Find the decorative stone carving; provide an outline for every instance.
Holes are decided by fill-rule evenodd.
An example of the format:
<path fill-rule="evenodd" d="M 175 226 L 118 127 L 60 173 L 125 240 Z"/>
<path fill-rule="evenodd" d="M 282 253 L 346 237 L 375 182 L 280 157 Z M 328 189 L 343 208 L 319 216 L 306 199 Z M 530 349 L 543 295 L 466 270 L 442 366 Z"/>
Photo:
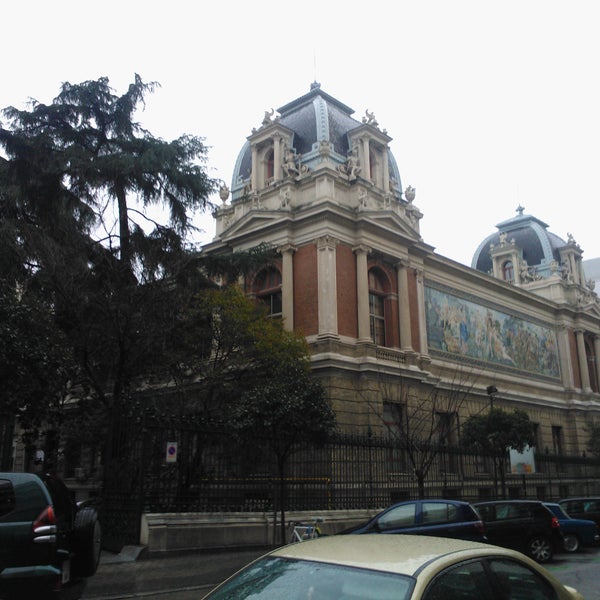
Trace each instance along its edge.
<path fill-rule="evenodd" d="M 410 204 L 414 201 L 416 194 L 416 189 L 409 185 L 405 190 L 404 194 L 405 196 L 406 201 Z"/>
<path fill-rule="evenodd" d="M 281 208 L 285 209 L 290 207 L 291 199 L 291 193 L 289 189 L 285 189 L 287 190 L 283 190 L 280 194 L 281 202 Z"/>
<path fill-rule="evenodd" d="M 376 127 L 379 125 L 377 120 L 375 117 L 374 113 L 370 112 L 367 108 L 365 114 L 366 116 L 362 118 L 362 123 Z"/>
<path fill-rule="evenodd" d="M 536 272 L 535 267 L 529 267 L 526 261 L 521 260 L 519 264 L 519 274 L 522 282 L 524 283 L 541 280 L 543 278 L 538 274 Z"/>
<path fill-rule="evenodd" d="M 228 184 L 223 183 L 220 188 L 219 190 L 219 194 L 221 201 L 222 199 L 223 204 L 225 204 L 230 194 L 230 191 L 227 185 Z"/>
<path fill-rule="evenodd" d="M 301 163 L 302 155 L 296 153 L 293 149 L 286 146 L 284 153 L 284 157 L 282 167 L 286 178 L 292 177 L 293 178 L 299 176 L 308 172 L 309 170 L 308 166 Z"/>
<path fill-rule="evenodd" d="M 272 107 L 270 111 L 265 111 L 262 123 L 262 127 L 266 127 L 270 125 L 273 121 L 272 118 L 275 112 L 273 108 Z"/>
<path fill-rule="evenodd" d="M 355 180 L 357 176 L 361 169 L 359 163 L 356 149 L 354 147 L 348 154 L 345 163 L 339 165 L 338 170 L 341 174 L 346 175 L 349 181 Z"/>
<path fill-rule="evenodd" d="M 368 196 L 367 191 L 364 189 L 360 189 L 358 193 L 359 206 L 359 210 L 367 208 Z"/>

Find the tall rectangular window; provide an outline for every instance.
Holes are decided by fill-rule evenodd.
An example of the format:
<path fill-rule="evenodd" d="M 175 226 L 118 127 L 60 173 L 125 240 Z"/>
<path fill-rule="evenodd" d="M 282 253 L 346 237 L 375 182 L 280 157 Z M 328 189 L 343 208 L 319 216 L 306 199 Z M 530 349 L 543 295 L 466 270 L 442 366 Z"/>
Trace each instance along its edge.
<path fill-rule="evenodd" d="M 564 447 L 563 430 L 562 426 L 552 425 L 552 436 L 553 450 L 555 455 L 564 455 Z"/>

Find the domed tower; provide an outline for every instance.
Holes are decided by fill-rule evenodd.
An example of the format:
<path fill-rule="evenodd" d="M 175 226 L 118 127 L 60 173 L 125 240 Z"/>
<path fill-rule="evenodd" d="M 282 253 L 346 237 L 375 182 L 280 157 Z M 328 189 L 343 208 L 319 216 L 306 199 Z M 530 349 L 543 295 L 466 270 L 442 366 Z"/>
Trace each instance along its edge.
<path fill-rule="evenodd" d="M 566 242 L 561 238 L 548 230 L 548 225 L 532 215 L 524 214 L 524 208 L 520 205 L 517 209 L 517 216 L 502 222 L 495 227 L 499 230 L 484 239 L 475 252 L 471 267 L 515 285 L 521 286 L 554 300 L 579 303 L 586 299 L 592 300 L 594 285 L 586 281 L 582 258 L 583 252 L 570 233 Z"/>
<path fill-rule="evenodd" d="M 307 187 L 302 183 L 329 169 L 349 187 L 359 183 L 349 198 L 342 199 L 339 194 L 337 200 L 354 209 L 391 208 L 417 233 L 421 214 L 413 204 L 414 192 L 411 187 L 403 199 L 400 171 L 388 145 L 391 140 L 385 129 L 381 130 L 373 113 L 367 110 L 361 122 L 353 118 L 354 111 L 322 90 L 320 84 L 314 82 L 309 93 L 275 110 L 266 111 L 260 127 L 254 129 L 239 153 L 234 169 L 231 186 L 231 204 L 223 207 L 215 213 L 217 238 L 227 231 L 248 208 L 241 210 L 243 204 L 264 210 L 291 210 L 314 200 L 299 192 Z M 223 188 L 221 198 L 226 202 L 229 197 L 229 189 Z"/>
<path fill-rule="evenodd" d="M 222 253 L 247 249 L 264 242 L 279 250 L 281 259 L 271 273 L 259 273 L 245 283 L 248 292 L 267 303 L 273 315 L 282 317 L 286 328 L 301 330 L 313 346 L 321 341 L 342 344 L 346 350 L 356 345 L 377 345 L 407 353 L 415 360 L 421 346 L 426 354 L 426 343 L 417 326 L 424 330 L 422 278 L 417 279 L 417 269 L 422 267 L 423 255 L 433 250 L 422 241 L 419 230 L 422 214 L 414 203 L 415 190 L 409 186 L 403 193 L 399 169 L 389 146 L 392 139 L 369 109 L 359 121 L 351 108 L 323 91 L 319 83 L 313 83 L 308 93 L 274 110 L 265 111 L 260 127 L 254 128 L 238 155 L 230 188 L 223 186 L 221 197 L 223 204 L 213 213 L 216 220 L 216 237 L 203 251 Z"/>

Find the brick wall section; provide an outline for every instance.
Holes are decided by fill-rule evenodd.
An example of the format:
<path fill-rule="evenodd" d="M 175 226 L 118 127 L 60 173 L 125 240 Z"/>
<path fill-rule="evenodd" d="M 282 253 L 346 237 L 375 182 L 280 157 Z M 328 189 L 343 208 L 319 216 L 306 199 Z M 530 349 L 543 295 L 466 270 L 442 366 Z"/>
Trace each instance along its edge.
<path fill-rule="evenodd" d="M 305 336 L 318 334 L 318 287 L 317 264 L 317 249 L 315 243 L 298 248 L 293 257 L 294 285 L 294 328 Z"/>
<path fill-rule="evenodd" d="M 338 333 L 343 336 L 348 336 L 354 338 L 358 337 L 357 308 L 356 262 L 355 255 L 350 246 L 339 244 L 336 248 L 336 272 L 338 323 Z"/>

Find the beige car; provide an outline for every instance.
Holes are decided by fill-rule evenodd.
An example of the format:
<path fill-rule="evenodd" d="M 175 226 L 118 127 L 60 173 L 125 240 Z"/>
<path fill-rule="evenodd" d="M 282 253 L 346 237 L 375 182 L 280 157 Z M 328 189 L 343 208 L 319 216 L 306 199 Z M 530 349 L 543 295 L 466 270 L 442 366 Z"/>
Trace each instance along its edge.
<path fill-rule="evenodd" d="M 540 600 L 583 600 L 583 596 L 573 589 L 563 585 L 542 566 L 519 552 L 486 544 L 454 539 L 399 534 L 391 536 L 371 535 L 326 537 L 285 546 L 255 561 L 231 577 L 206 596 L 207 600 L 240 600 L 248 598 L 255 600 Z"/>

